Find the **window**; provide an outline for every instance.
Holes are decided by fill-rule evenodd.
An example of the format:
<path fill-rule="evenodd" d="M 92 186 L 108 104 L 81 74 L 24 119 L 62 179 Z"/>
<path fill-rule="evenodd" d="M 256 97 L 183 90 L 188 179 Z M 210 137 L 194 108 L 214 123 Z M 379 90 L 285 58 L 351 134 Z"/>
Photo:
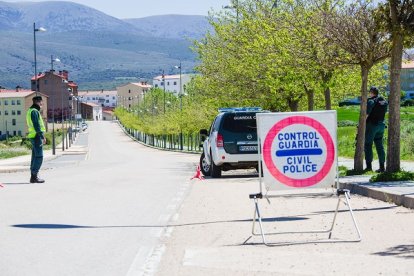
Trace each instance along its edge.
<path fill-rule="evenodd" d="M 155 84 L 155 88 L 159 87 L 158 86 L 158 84 Z"/>
<path fill-rule="evenodd" d="M 109 100 L 106 100 L 106 103 L 109 103 Z"/>
<path fill-rule="evenodd" d="M 172 83 L 175 85 L 177 85 L 177 82 Z"/>
<path fill-rule="evenodd" d="M 131 90 L 127 90 L 129 91 L 130 94 L 131 92 Z"/>
<path fill-rule="evenodd" d="M 96 98 L 94 97 L 92 97 L 92 100 L 96 100 Z"/>
<path fill-rule="evenodd" d="M 18 134 L 20 136 L 22 136 L 22 133 L 19 129 Z"/>
<path fill-rule="evenodd" d="M 12 115 L 16 115 L 16 114 L 15 110 L 12 110 Z"/>
<path fill-rule="evenodd" d="M 11 105 L 15 105 L 16 104 L 15 100 L 11 100 Z"/>
<path fill-rule="evenodd" d="M 160 84 L 161 86 L 164 85 L 164 82 L 161 82 Z"/>
<path fill-rule="evenodd" d="M 17 132 L 16 134 L 16 131 L 13 131 L 13 136 L 16 136 Z"/>
<path fill-rule="evenodd" d="M 170 85 L 170 82 L 167 82 L 167 85 Z"/>
<path fill-rule="evenodd" d="M 46 79 L 44 81 L 45 86 L 46 84 L 47 86 L 47 82 L 48 83 Z"/>
<path fill-rule="evenodd" d="M 16 119 L 12 119 L 12 125 L 15 126 L 16 124 Z M 14 135 L 16 135 L 15 133 Z"/>
<path fill-rule="evenodd" d="M 90 100 L 90 97 L 87 97 L 87 100 Z"/>
<path fill-rule="evenodd" d="M 4 100 L 4 105 L 8 105 L 8 100 Z"/>
<path fill-rule="evenodd" d="M 8 115 L 8 111 L 7 110 L 3 111 L 6 113 L 3 115 Z"/>
<path fill-rule="evenodd" d="M 21 111 L 19 110 L 17 110 L 17 115 L 21 115 Z"/>
<path fill-rule="evenodd" d="M 21 105 L 21 101 L 19 100 L 17 100 L 17 105 Z"/>
<path fill-rule="evenodd" d="M 1 112 L 0 110 L 0 114 L 1 116 Z"/>
<path fill-rule="evenodd" d="M 112 97 L 113 100 L 115 100 L 115 97 Z"/>
<path fill-rule="evenodd" d="M 109 97 L 109 95 L 106 95 L 106 97 Z"/>

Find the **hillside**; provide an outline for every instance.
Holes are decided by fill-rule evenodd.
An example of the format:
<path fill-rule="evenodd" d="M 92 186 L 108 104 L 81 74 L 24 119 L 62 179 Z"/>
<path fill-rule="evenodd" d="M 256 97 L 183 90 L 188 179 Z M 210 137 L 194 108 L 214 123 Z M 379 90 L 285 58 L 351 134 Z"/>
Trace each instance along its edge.
<path fill-rule="evenodd" d="M 125 19 L 124 21 L 132 25 L 137 28 L 145 30 L 155 37 L 169 38 L 180 39 L 180 38 L 199 39 L 203 37 L 207 31 L 211 30 L 211 27 L 206 17 L 202 16 L 184 15 L 164 15 L 162 16 L 154 16 L 142 18 L 132 19 Z"/>
<path fill-rule="evenodd" d="M 208 25 L 202 23 L 205 18 L 201 16 L 158 16 L 156 21 L 153 17 L 138 19 L 120 20 L 88 7 L 70 2 L 34 2 L 14 3 L 0 2 L 0 34 L 4 39 L 0 45 L 0 85 L 9 88 L 19 85 L 26 88 L 30 87 L 29 78 L 34 73 L 33 56 L 33 21 L 36 21 L 36 27 L 46 27 L 47 32 L 37 33 L 37 49 L 38 71 L 50 70 L 50 56 L 60 57 L 61 63 L 55 63 L 55 70 L 69 70 L 71 79 L 79 83 L 81 89 L 110 89 L 120 84 L 115 80 L 124 77 L 133 77 L 147 80 L 164 70 L 168 73 L 176 73 L 174 67 L 181 60 L 183 64 L 183 72 L 191 72 L 195 64 L 195 56 L 189 48 L 193 40 L 199 38 L 207 31 Z M 172 25 L 171 20 L 178 24 Z M 169 31 L 173 28 L 174 32 Z"/>

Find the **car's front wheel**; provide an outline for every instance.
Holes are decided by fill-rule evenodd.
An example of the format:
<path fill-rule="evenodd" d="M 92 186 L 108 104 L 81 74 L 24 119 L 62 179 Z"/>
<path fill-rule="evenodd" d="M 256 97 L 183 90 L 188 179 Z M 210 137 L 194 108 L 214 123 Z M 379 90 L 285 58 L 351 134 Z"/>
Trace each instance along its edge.
<path fill-rule="evenodd" d="M 206 158 L 204 152 L 201 154 L 200 161 L 200 169 L 204 176 L 210 176 L 211 172 L 211 166 L 206 162 Z"/>

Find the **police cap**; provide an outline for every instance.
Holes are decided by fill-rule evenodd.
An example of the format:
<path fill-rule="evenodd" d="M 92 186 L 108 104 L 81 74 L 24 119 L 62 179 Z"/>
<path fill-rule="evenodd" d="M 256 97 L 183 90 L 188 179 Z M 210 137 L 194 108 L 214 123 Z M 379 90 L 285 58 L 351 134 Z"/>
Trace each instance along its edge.
<path fill-rule="evenodd" d="M 33 103 L 34 102 L 37 102 L 42 101 L 42 97 L 40 96 L 36 96 L 32 98 Z"/>
<path fill-rule="evenodd" d="M 371 86 L 369 92 L 374 93 L 372 94 L 378 95 L 379 93 L 379 91 L 377 87 L 373 86 Z"/>

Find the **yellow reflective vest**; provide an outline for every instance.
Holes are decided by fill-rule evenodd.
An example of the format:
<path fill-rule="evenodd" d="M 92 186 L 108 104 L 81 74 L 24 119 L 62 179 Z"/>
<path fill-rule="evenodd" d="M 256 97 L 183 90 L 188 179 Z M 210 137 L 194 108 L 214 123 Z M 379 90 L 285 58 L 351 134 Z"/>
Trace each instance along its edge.
<path fill-rule="evenodd" d="M 33 108 L 29 108 L 28 112 L 27 110 L 26 118 L 28 129 L 28 138 L 35 138 L 36 136 L 36 131 L 33 124 L 31 115 L 33 111 L 38 112 L 39 124 L 42 132 L 45 132 L 45 126 L 43 120 L 40 113 L 37 109 Z"/>

